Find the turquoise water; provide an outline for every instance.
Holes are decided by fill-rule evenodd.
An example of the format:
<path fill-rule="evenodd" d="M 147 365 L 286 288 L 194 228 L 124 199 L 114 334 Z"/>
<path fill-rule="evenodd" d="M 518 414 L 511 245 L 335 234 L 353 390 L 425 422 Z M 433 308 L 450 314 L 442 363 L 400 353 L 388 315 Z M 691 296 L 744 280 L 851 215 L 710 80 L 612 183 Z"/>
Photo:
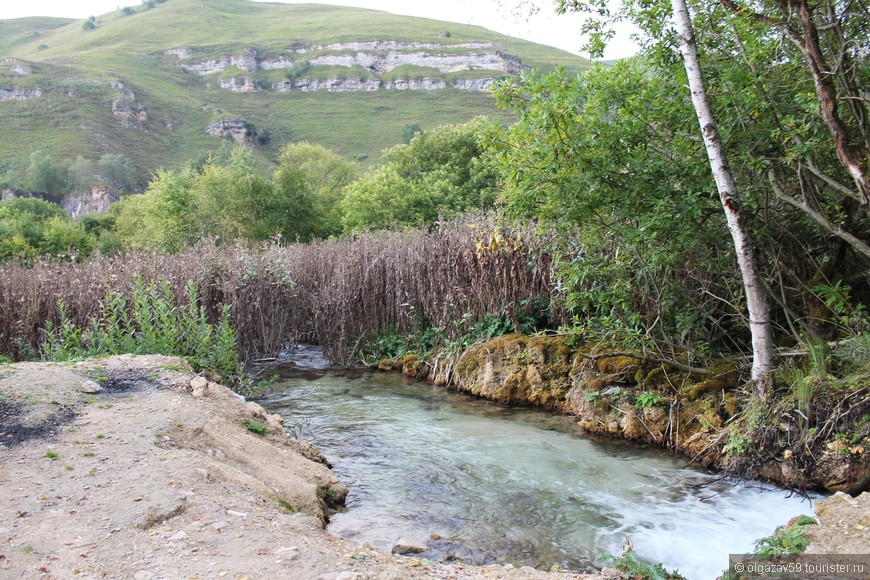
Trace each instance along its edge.
<path fill-rule="evenodd" d="M 547 569 L 554 564 L 581 571 L 606 564 L 605 553 L 619 554 L 624 537 L 629 536 L 638 555 L 697 579 L 714 578 L 727 567 L 728 554 L 752 551 L 754 540 L 768 535 L 794 515 L 813 513 L 810 502 L 758 483 L 706 483 L 710 477 L 686 466 L 686 461 L 657 449 L 583 436 L 571 418 L 528 409 L 510 409 L 389 374 L 330 371 L 311 352 L 303 351 L 305 369 L 292 365 L 277 367 L 282 378 L 260 404 L 285 417 L 287 430 L 316 444 L 333 463 L 335 471 L 350 490 L 346 511 L 333 516 L 328 529 L 341 536 L 388 551 L 400 536 L 425 541 L 431 549 L 421 557 L 478 564 L 509 563 Z"/>

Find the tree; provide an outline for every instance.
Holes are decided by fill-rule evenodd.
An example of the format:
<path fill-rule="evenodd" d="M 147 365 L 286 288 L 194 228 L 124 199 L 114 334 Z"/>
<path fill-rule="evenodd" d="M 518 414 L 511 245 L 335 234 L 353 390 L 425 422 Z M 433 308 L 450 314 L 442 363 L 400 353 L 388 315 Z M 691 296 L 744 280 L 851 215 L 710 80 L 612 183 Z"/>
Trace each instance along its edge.
<path fill-rule="evenodd" d="M 341 230 L 341 209 L 339 205 L 345 187 L 357 177 L 357 166 L 333 151 L 319 145 L 302 142 L 285 145 L 281 152 L 278 166 L 273 175 L 275 202 L 285 207 L 290 215 L 296 214 L 290 221 L 297 229 L 295 235 L 304 240 L 319 237 L 323 238 L 339 234 Z"/>
<path fill-rule="evenodd" d="M 46 254 L 58 259 L 66 261 L 75 260 L 79 262 L 91 254 L 94 248 L 94 238 L 87 233 L 80 223 L 74 222 L 65 216 L 51 218 L 45 225 L 40 247 L 41 253 Z"/>
<path fill-rule="evenodd" d="M 111 187 L 119 191 L 131 191 L 135 188 L 137 181 L 137 173 L 135 168 L 127 157 L 121 154 L 105 154 L 100 158 L 98 166 L 100 173 Z"/>
<path fill-rule="evenodd" d="M 728 164 L 727 158 L 708 98 L 694 35 L 692 23 L 685 0 L 671 0 L 678 34 L 680 39 L 680 50 L 688 78 L 693 104 L 697 115 L 710 164 L 733 241 L 746 296 L 752 342 L 753 362 L 751 372 L 751 379 L 759 395 L 763 397 L 771 386 L 774 364 L 770 314 L 763 284 L 755 260 L 746 222 L 742 214 L 741 204 L 735 182 Z"/>
<path fill-rule="evenodd" d="M 40 195 L 51 201 L 60 201 L 68 191 L 69 185 L 66 173 L 66 168 L 54 162 L 51 156 L 38 150 L 31 153 L 30 160 L 30 165 L 27 171 L 27 189 L 32 193 Z"/>
<path fill-rule="evenodd" d="M 492 138 L 505 179 L 504 208 L 511 218 L 533 218 L 549 232 L 550 250 L 556 259 L 562 298 L 586 330 L 639 346 L 652 337 L 665 348 L 679 347 L 697 355 L 733 348 L 742 336 L 739 314 L 721 306 L 738 303 L 739 279 L 729 275 L 734 256 L 723 242 L 727 234 L 713 180 L 705 165 L 704 150 L 690 124 L 693 112 L 688 97 L 679 89 L 683 81 L 675 75 L 659 75 L 640 59 L 617 63 L 615 67 L 596 66 L 581 76 L 570 77 L 560 70 L 546 75 L 524 74 L 519 80 L 505 83 L 496 91 L 497 103 L 517 115 L 517 122 Z"/>
<path fill-rule="evenodd" d="M 171 171 L 159 170 L 142 194 L 127 196 L 112 206 L 112 212 L 116 215 L 115 228 L 119 236 L 132 248 L 157 248 L 170 252 L 177 251 L 186 245 L 196 242 L 203 234 L 197 219 L 197 205 L 193 190 L 193 181 L 195 177 L 190 170 Z"/>
<path fill-rule="evenodd" d="M 55 204 L 38 199 L 26 198 L 16 198 L 8 201 L 0 201 L 0 261 L 12 259 L 28 262 L 36 256 L 46 254 L 56 258 L 66 260 L 75 259 L 80 260 L 86 257 L 92 252 L 95 239 L 82 225 L 71 220 L 61 208 Z"/>
<path fill-rule="evenodd" d="M 837 328 L 831 321 L 835 314 L 824 297 L 825 288 L 846 287 L 866 284 L 861 275 L 870 262 L 870 222 L 859 176 L 868 170 L 858 159 L 867 159 L 870 111 L 860 88 L 870 83 L 870 63 L 865 48 L 870 42 L 867 11 L 863 4 L 829 2 L 812 5 L 801 0 L 772 4 L 754 0 L 713 0 L 693 3 L 692 24 L 704 67 L 710 103 L 721 122 L 722 141 L 738 189 L 743 217 L 754 238 L 756 258 L 767 297 L 779 307 L 772 315 L 779 327 L 801 341 L 805 334 L 829 340 L 839 332 L 861 330 L 860 319 Z M 649 64 L 655 75 L 676 76 L 683 63 L 673 57 L 678 36 L 672 24 L 668 3 L 625 0 L 613 13 L 606 2 L 595 0 L 561 0 L 560 9 L 582 11 L 591 17 L 585 28 L 593 33 L 590 49 L 599 50 L 607 40 L 609 23 L 628 18 L 643 31 L 643 48 L 640 58 Z"/>
<path fill-rule="evenodd" d="M 411 140 L 418 134 L 424 133 L 419 124 L 415 122 L 406 124 L 403 128 L 403 135 L 402 142 L 405 144 L 410 144 Z"/>
<path fill-rule="evenodd" d="M 762 23 L 779 32 L 799 49 L 812 76 L 820 113 L 830 133 L 839 160 L 855 184 L 856 196 L 864 212 L 870 217 L 870 117 L 870 107 L 862 91 L 868 79 L 866 46 L 869 35 L 866 24 L 870 11 L 861 4 L 826 2 L 819 5 L 811 4 L 806 0 L 795 0 L 775 4 L 775 16 L 755 10 L 764 10 L 763 6 L 745 6 L 730 0 L 721 0 L 721 4 L 738 16 Z M 844 113 L 852 119 L 851 123 L 842 117 Z M 840 106 L 843 100 L 847 106 Z"/>
<path fill-rule="evenodd" d="M 213 162 L 208 163 L 194 179 L 192 187 L 198 210 L 196 219 L 203 236 L 213 236 L 220 242 L 226 243 L 236 239 L 263 240 L 281 232 L 276 222 L 284 223 L 283 216 L 276 215 L 272 185 L 269 180 L 258 174 L 251 151 L 247 147 L 238 146 L 233 149 L 227 164 L 223 165 Z"/>
<path fill-rule="evenodd" d="M 374 229 L 434 223 L 440 216 L 449 217 L 476 210 L 486 210 L 493 206 L 501 182 L 493 155 L 485 151 L 480 142 L 483 135 L 492 125 L 486 119 L 480 118 L 464 124 L 438 127 L 427 132 L 416 134 L 407 145 L 398 145 L 382 153 L 382 165 L 371 169 L 348 187 L 342 204 L 345 214 L 343 220 L 346 231 L 370 228 Z"/>
<path fill-rule="evenodd" d="M 358 180 L 348 186 L 341 204 L 343 212 L 342 222 L 346 231 L 376 230 L 432 223 L 438 218 L 438 207 L 444 202 L 441 193 L 446 183 L 430 182 L 426 188 L 418 182 L 410 186 L 394 165 L 386 164 L 369 170 Z"/>
<path fill-rule="evenodd" d="M 80 193 L 89 191 L 91 186 L 95 183 L 95 171 L 93 162 L 78 155 L 75 161 L 68 168 L 69 180 L 72 190 Z"/>

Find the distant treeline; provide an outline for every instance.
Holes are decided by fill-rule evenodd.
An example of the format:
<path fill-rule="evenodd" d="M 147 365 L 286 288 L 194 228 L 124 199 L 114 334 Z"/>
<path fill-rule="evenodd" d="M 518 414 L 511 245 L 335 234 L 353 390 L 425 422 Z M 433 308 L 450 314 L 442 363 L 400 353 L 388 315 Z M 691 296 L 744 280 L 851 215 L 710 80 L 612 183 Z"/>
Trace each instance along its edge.
<path fill-rule="evenodd" d="M 284 243 L 328 238 L 362 231 L 431 224 L 440 219 L 492 208 L 500 188 L 500 176 L 492 153 L 485 152 L 478 137 L 492 126 L 483 118 L 462 125 L 441 127 L 409 135 L 409 142 L 384 151 L 381 163 L 361 175 L 356 164 L 321 146 L 303 142 L 285 145 L 272 171 L 258 166 L 250 150 L 242 146 L 227 146 L 204 159 L 192 160 L 179 169 L 157 171 L 142 194 L 128 195 L 112 206 L 108 215 L 67 220 L 55 206 L 41 199 L 16 199 L 0 202 L 0 261 L 13 259 L 27 264 L 40 254 L 80 261 L 98 250 L 104 256 L 142 248 L 174 253 L 209 237 L 224 245 L 240 240 L 255 242 L 278 239 Z M 64 170 L 38 151 L 33 156 L 28 174 L 41 175 L 27 191 L 65 191 L 69 183 L 91 184 L 93 165 L 81 158 Z M 131 182 L 133 171 L 121 156 L 104 156 L 100 163 L 100 180 L 111 182 L 115 192 Z M 130 168 L 123 179 L 109 169 Z M 66 185 L 46 186 L 67 177 Z"/>
<path fill-rule="evenodd" d="M 129 193 L 140 187 L 140 173 L 126 156 L 119 154 L 105 154 L 95 161 L 79 156 L 75 159 L 55 160 L 51 154 L 38 149 L 31 153 L 29 159 L 12 159 L 0 160 L 0 190 L 8 189 L 20 195 L 35 197 L 60 204 L 70 193 L 88 193 L 92 186 L 99 185 L 117 193 Z"/>

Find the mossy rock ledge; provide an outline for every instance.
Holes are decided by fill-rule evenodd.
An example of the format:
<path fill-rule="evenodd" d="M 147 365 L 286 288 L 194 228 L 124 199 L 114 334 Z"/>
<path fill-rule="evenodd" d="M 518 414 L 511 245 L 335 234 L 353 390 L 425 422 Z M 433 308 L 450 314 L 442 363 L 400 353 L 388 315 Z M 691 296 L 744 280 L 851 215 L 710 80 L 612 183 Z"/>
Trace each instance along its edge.
<path fill-rule="evenodd" d="M 415 355 L 381 360 L 377 367 L 383 371 L 400 371 L 405 375 L 511 406 L 533 406 L 576 416 L 580 426 L 589 433 L 659 445 L 677 450 L 705 467 L 718 470 L 727 467 L 731 459 L 724 448 L 730 439 L 726 425 L 740 408 L 737 390 L 739 377 L 734 361 L 719 361 L 710 366 L 707 376 L 693 376 L 667 365 L 629 356 L 606 356 L 606 349 L 568 346 L 566 337 L 509 334 L 478 343 L 458 355 L 434 354 L 425 360 Z M 752 476 L 787 487 L 858 493 L 870 487 L 870 454 L 846 455 L 833 453 L 810 472 L 794 468 L 787 454 L 768 458 L 753 468 Z"/>

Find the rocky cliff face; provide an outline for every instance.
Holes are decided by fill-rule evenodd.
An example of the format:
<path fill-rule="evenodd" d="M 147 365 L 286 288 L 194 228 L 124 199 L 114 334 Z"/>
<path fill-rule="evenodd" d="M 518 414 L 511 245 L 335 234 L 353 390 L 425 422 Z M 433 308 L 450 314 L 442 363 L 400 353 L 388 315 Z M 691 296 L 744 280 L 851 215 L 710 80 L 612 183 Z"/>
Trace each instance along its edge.
<path fill-rule="evenodd" d="M 93 186 L 88 194 L 72 195 L 64 201 L 63 205 L 71 217 L 77 218 L 84 215 L 103 214 L 108 212 L 110 204 L 119 200 L 116 196 L 112 195 L 107 188 L 99 186 Z"/>
<path fill-rule="evenodd" d="M 439 90 L 449 87 L 456 90 L 489 91 L 493 85 L 498 79 L 494 77 L 487 77 L 476 79 L 459 79 L 448 82 L 441 79 L 433 79 L 424 77 L 419 79 L 398 79 L 386 81 L 375 79 L 348 78 L 344 79 L 328 79 L 322 80 L 305 78 L 294 81 L 282 81 L 271 85 L 272 90 L 282 92 L 297 91 L 306 92 L 324 90 L 330 92 L 343 92 L 389 90 Z M 221 82 L 221 86 L 239 92 L 245 92 L 263 87 L 251 79 L 230 79 Z"/>
<path fill-rule="evenodd" d="M 126 87 L 124 83 L 118 80 L 111 82 L 112 87 L 118 90 L 119 95 L 113 98 L 112 105 L 112 111 L 113 115 L 121 120 L 121 124 L 126 127 L 130 127 L 143 128 L 143 124 L 148 120 L 148 115 L 144 105 L 137 101 L 136 96 L 133 91 Z"/>
<path fill-rule="evenodd" d="M 365 69 L 371 73 L 371 77 L 323 78 L 299 77 L 277 82 L 267 83 L 252 76 L 220 79 L 220 87 L 237 92 L 250 92 L 269 89 L 280 92 L 299 91 L 305 92 L 314 91 L 344 92 L 384 90 L 440 90 L 450 88 L 461 90 L 488 91 L 499 75 L 514 76 L 526 69 L 519 58 L 497 48 L 491 43 L 481 42 L 450 45 L 431 43 L 404 43 L 392 41 L 341 42 L 329 45 L 288 48 L 283 55 L 275 57 L 261 57 L 255 48 L 245 48 L 241 55 L 227 55 L 200 61 L 194 60 L 195 52 L 192 48 L 177 48 L 164 51 L 168 55 L 173 55 L 184 61 L 178 65 L 182 70 L 200 76 L 221 73 L 230 66 L 249 73 L 299 68 L 305 70 L 314 67 L 341 67 L 353 70 Z M 402 66 L 418 67 L 446 75 L 469 71 L 482 71 L 480 78 L 448 79 L 434 77 L 383 79 L 382 76 Z"/>
<path fill-rule="evenodd" d="M 26 89 L 4 88 L 0 87 L 0 101 L 25 100 L 36 98 L 42 96 L 42 91 L 39 89 Z"/>
<path fill-rule="evenodd" d="M 207 126 L 206 130 L 210 135 L 221 138 L 231 138 L 234 142 L 242 144 L 250 144 L 254 142 L 255 135 L 251 128 L 250 124 L 243 119 L 224 119 L 214 121 Z"/>
<path fill-rule="evenodd" d="M 221 79 L 220 84 L 221 88 L 227 89 L 236 92 L 254 92 L 266 88 L 266 86 L 263 82 L 248 78 L 231 78 L 229 79 Z"/>

